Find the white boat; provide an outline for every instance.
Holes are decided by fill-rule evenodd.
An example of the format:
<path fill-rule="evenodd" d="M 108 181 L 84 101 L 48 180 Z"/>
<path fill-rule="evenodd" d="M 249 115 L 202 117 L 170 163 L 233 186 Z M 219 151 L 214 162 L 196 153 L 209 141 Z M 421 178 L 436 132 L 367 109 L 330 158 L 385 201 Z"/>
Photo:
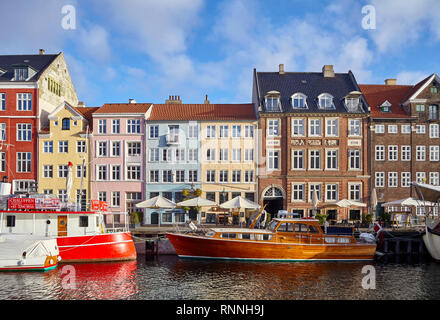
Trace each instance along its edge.
<path fill-rule="evenodd" d="M 0 236 L 0 271 L 45 271 L 56 268 L 60 258 L 56 238 L 38 237 L 38 236 L 14 234 L 6 234 L 2 233 Z"/>
<path fill-rule="evenodd" d="M 425 231 L 422 237 L 426 247 L 433 259 L 440 261 L 440 220 L 438 214 L 436 218 L 433 214 L 429 217 L 427 214 L 425 221 Z M 438 209 L 440 201 L 440 187 L 427 184 L 419 183 L 413 183 L 413 187 L 414 186 L 419 199 L 422 201 L 429 201 L 435 203 Z"/>

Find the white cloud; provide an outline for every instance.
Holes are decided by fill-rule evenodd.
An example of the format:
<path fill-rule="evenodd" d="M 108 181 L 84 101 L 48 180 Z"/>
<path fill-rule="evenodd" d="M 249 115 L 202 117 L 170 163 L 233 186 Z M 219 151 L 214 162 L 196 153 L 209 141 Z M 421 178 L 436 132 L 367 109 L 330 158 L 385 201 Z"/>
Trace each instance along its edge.
<path fill-rule="evenodd" d="M 406 85 L 414 85 L 424 79 L 431 74 L 433 73 L 431 72 L 415 71 L 402 71 L 397 74 L 396 78 L 397 80 L 397 84 Z"/>

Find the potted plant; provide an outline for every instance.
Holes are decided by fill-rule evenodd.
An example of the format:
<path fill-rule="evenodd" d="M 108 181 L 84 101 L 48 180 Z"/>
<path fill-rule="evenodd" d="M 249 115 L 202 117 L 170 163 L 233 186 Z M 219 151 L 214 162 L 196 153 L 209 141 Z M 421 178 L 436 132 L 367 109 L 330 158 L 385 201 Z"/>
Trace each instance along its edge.
<path fill-rule="evenodd" d="M 132 228 L 136 228 L 140 226 L 143 220 L 143 212 L 141 211 L 137 211 L 135 212 L 131 212 L 130 215 L 130 227 Z"/>
<path fill-rule="evenodd" d="M 327 219 L 328 215 L 329 214 L 321 214 L 319 213 L 315 216 L 318 220 L 320 225 L 324 225 Z"/>

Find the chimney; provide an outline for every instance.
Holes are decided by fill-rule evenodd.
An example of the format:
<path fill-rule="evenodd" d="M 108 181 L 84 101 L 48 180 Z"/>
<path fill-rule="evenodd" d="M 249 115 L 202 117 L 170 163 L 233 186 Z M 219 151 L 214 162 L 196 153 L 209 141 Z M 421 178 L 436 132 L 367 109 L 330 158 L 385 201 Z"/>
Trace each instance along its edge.
<path fill-rule="evenodd" d="M 136 100 L 131 98 L 129 100 L 130 105 L 131 104 L 135 104 L 136 102 Z"/>
<path fill-rule="evenodd" d="M 325 77 L 335 77 L 334 68 L 333 70 L 333 65 L 324 65 L 322 69 L 323 75 Z"/>
<path fill-rule="evenodd" d="M 86 107 L 85 106 L 85 103 L 83 101 L 79 101 L 77 107 L 82 108 Z"/>
<path fill-rule="evenodd" d="M 204 104 L 210 104 L 210 101 L 208 100 L 208 96 L 206 93 L 205 98 Z"/>
<path fill-rule="evenodd" d="M 396 85 L 397 81 L 397 79 L 385 79 L 385 84 L 388 85 Z"/>
<path fill-rule="evenodd" d="M 279 74 L 284 74 L 285 73 L 284 70 L 284 64 L 279 64 Z"/>
<path fill-rule="evenodd" d="M 169 96 L 169 99 L 167 100 L 165 100 L 165 104 L 182 104 L 182 101 L 180 96 Z"/>
<path fill-rule="evenodd" d="M 43 49 L 39 49 L 39 55 L 44 55 L 45 54 L 45 50 Z"/>

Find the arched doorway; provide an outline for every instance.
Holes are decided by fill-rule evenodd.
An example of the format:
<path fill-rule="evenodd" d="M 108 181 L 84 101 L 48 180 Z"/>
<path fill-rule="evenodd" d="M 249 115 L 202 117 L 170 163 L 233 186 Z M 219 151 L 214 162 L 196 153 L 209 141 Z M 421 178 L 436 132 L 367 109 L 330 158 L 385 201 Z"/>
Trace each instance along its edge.
<path fill-rule="evenodd" d="M 280 187 L 274 186 L 270 186 L 263 191 L 262 197 L 263 201 L 263 205 L 266 205 L 265 210 L 270 214 L 272 218 L 276 217 L 277 214 L 279 210 L 283 210 L 284 206 L 283 201 L 285 197 L 284 191 Z"/>

